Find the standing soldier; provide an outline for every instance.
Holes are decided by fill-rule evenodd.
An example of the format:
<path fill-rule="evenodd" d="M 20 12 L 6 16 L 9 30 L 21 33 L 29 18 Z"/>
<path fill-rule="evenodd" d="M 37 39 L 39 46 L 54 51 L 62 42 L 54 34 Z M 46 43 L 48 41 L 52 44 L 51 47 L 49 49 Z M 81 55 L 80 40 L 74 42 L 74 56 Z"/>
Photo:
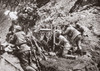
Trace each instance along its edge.
<path fill-rule="evenodd" d="M 32 65 L 31 67 L 31 61 L 30 63 L 31 57 L 30 47 L 27 45 L 26 36 L 26 34 L 22 31 L 22 27 L 21 26 L 18 26 L 14 27 L 15 31 L 13 36 L 15 37 L 11 40 L 10 39 L 10 43 L 14 44 L 14 45 L 17 50 L 17 52 L 15 54 L 18 58 L 20 61 L 20 63 L 22 67 L 24 70 L 25 71 L 36 71 L 36 67 L 37 68 L 34 64 L 34 68 Z"/>
<path fill-rule="evenodd" d="M 68 24 L 68 26 L 67 24 L 65 28 L 67 28 L 64 30 L 66 31 L 61 34 L 66 35 L 74 42 L 72 43 L 75 43 L 78 48 L 77 51 L 78 49 L 79 54 L 81 54 L 82 47 L 80 46 L 82 37 L 81 38 L 81 33 L 76 29 L 72 26 Z"/>

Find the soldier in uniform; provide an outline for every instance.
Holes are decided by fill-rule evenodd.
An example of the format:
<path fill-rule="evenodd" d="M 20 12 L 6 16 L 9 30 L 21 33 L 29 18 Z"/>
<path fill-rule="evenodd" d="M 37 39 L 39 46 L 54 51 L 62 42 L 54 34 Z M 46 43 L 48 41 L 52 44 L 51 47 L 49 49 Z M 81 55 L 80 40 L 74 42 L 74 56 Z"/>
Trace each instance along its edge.
<path fill-rule="evenodd" d="M 57 30 L 55 34 L 55 38 L 56 42 L 55 41 L 56 46 L 60 47 L 61 48 L 63 49 L 59 51 L 61 51 L 61 55 L 64 56 L 68 54 L 70 49 L 72 48 L 70 47 L 72 47 L 67 39 L 62 35 L 61 36 L 61 31 L 59 30 Z"/>
<path fill-rule="evenodd" d="M 31 50 L 30 52 L 31 48 L 27 45 L 26 36 L 26 34 L 22 31 L 22 27 L 18 25 L 19 26 L 16 26 L 14 27 L 15 31 L 13 35 L 13 39 L 9 41 L 11 42 L 9 43 L 12 43 L 15 47 L 17 50 L 17 52 L 15 54 L 18 58 L 20 61 L 20 63 L 24 71 L 36 71 L 36 67 L 37 68 L 34 64 L 34 66 L 32 66 L 30 60 L 31 62 Z"/>
<path fill-rule="evenodd" d="M 82 47 L 80 46 L 82 37 L 81 38 L 81 33 L 76 29 L 72 26 L 68 24 L 69 25 L 66 25 L 65 29 L 66 28 L 64 32 L 63 31 L 62 35 L 67 35 L 73 43 L 74 45 L 74 42 L 77 47 L 77 51 L 78 49 L 79 54 L 81 54 Z"/>

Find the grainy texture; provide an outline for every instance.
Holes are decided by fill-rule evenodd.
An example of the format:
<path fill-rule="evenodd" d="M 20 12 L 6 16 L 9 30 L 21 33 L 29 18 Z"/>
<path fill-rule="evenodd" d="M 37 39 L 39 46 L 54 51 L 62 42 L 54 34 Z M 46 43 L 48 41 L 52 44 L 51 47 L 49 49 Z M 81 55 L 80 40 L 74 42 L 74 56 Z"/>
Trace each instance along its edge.
<path fill-rule="evenodd" d="M 50 60 L 45 61 L 41 61 L 42 71 L 77 71 L 77 68 L 81 68 L 79 70 L 81 69 L 81 71 L 99 71 L 98 68 L 100 68 L 100 37 L 100 7 L 97 7 L 95 6 L 89 9 L 88 9 L 78 12 L 69 13 L 70 10 L 74 5 L 77 0 L 51 0 L 51 1 L 44 5 L 40 8 L 39 7 L 37 13 L 39 14 L 40 18 L 36 23 L 37 24 L 33 27 L 36 28 L 41 28 L 41 26 L 44 27 L 50 28 L 50 25 L 53 23 L 55 25 L 65 24 L 78 22 L 79 23 L 83 26 L 85 27 L 85 32 L 88 36 L 89 37 L 85 37 L 81 45 L 84 51 L 88 52 L 88 54 L 84 56 L 80 57 L 75 60 L 68 59 L 62 58 L 58 58 L 52 57 L 48 59 Z M 0 36 L 2 39 L 3 42 L 5 38 L 9 28 L 11 24 L 11 22 L 7 16 L 7 18 L 3 15 L 3 11 L 0 10 Z M 0 71 L 17 71 L 14 67 L 5 62 L 5 60 L 1 58 L 0 59 Z M 19 63 L 18 63 L 15 63 L 19 61 L 13 58 L 15 58 L 15 57 L 10 55 L 10 56 L 6 54 L 7 55 L 2 55 L 8 58 L 13 61 L 12 63 L 16 66 L 18 64 L 17 68 L 18 67 L 19 69 L 20 67 Z M 23 71 L 21 69 L 19 70 Z M 74 23 L 73 25 L 75 25 Z"/>

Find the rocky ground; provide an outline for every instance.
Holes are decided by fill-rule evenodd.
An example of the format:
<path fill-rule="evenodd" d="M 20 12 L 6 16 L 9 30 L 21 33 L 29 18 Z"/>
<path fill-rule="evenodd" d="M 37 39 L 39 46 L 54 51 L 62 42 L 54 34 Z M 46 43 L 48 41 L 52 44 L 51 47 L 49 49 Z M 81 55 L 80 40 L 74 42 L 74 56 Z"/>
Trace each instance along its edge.
<path fill-rule="evenodd" d="M 4 15 L 4 10 L 0 10 L 0 35 L 2 42 L 4 42 L 6 38 L 6 34 L 8 33 L 8 30 L 11 24 L 11 22 L 9 18 Z"/>
<path fill-rule="evenodd" d="M 71 8 L 74 4 L 76 0 L 53 0 L 51 1 L 45 5 L 38 9 L 38 11 L 40 18 L 37 22 L 34 28 L 40 28 L 46 26 L 48 28 L 50 28 L 51 23 L 57 26 L 61 24 L 64 24 L 73 23 L 73 26 L 75 22 L 81 23 L 80 24 L 85 27 L 85 32 L 88 36 L 89 37 L 85 37 L 81 45 L 83 49 L 83 51 L 86 51 L 87 53 L 86 55 L 78 57 L 75 59 L 67 59 L 63 58 L 51 57 L 46 61 L 42 61 L 41 63 L 44 69 L 41 70 L 46 71 L 99 71 L 100 59 L 99 60 L 100 56 L 100 7 L 95 7 L 97 6 L 87 9 L 89 10 L 85 10 L 78 12 L 68 13 Z M 0 13 L 1 14 L 0 21 L 0 35 L 4 42 L 5 37 L 10 25 L 10 20 L 4 17 L 3 12 Z M 5 68 L 3 68 L 4 66 L 2 64 L 2 60 L 0 63 L 0 67 L 3 67 L 1 68 L 0 69 L 0 71 L 9 71 L 7 70 L 2 70 Z M 15 60 L 12 63 L 14 63 L 16 67 L 17 64 L 16 64 L 16 60 L 13 59 L 14 58 L 10 57 L 11 58 L 10 60 Z M 17 71 L 16 68 L 12 69 L 14 68 L 10 69 L 10 71 Z M 8 68 L 9 64 L 8 66 L 5 67 Z M 8 57 L 9 58 L 9 56 L 6 54 Z M 20 66 L 19 68 L 21 69 Z"/>

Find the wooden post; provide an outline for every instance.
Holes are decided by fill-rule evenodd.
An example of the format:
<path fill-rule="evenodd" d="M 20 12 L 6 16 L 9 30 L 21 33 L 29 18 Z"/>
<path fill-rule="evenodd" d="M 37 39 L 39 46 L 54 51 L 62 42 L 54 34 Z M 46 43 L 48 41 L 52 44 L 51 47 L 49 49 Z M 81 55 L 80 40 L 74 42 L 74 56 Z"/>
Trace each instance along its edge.
<path fill-rule="evenodd" d="M 55 33 L 56 27 L 54 25 L 53 34 L 53 52 L 55 49 Z"/>

